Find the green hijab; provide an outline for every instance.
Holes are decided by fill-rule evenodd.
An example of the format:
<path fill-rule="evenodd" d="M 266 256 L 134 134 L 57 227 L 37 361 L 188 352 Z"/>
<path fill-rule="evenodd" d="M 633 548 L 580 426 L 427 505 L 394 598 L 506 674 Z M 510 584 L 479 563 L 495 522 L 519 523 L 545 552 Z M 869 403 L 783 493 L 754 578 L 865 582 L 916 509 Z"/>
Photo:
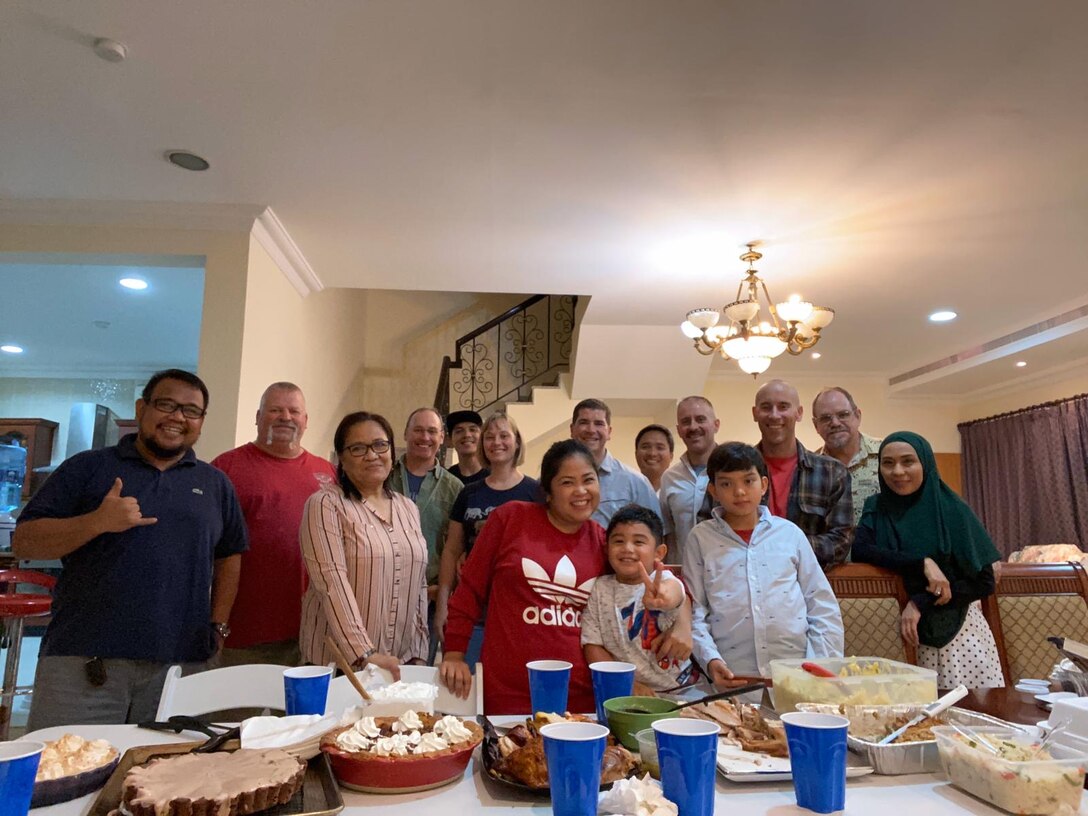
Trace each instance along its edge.
<path fill-rule="evenodd" d="M 878 473 L 880 492 L 866 500 L 861 524 L 873 528 L 877 545 L 918 559 L 932 558 L 951 582 L 974 577 L 985 567 L 1000 559 L 1000 555 L 982 525 L 967 504 L 941 480 L 931 446 L 922 436 L 901 430 L 886 437 L 880 447 L 880 456 L 891 442 L 905 442 L 915 450 L 923 469 L 923 480 L 919 489 L 907 496 L 900 496 L 887 485 L 882 474 Z M 922 615 L 918 628 L 919 642 L 937 648 L 947 645 L 958 633 L 966 617 L 967 607 L 949 605 L 933 606 Z M 911 595 L 925 591 L 926 580 L 913 577 L 905 582 Z"/>

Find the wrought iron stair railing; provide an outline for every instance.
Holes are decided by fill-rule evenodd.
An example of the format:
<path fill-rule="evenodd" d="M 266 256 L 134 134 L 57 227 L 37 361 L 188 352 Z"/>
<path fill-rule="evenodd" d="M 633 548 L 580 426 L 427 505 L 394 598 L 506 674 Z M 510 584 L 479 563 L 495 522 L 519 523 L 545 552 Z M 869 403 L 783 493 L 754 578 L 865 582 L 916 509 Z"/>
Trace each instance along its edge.
<path fill-rule="evenodd" d="M 533 386 L 554 384 L 560 374 L 569 368 L 572 346 L 577 297 L 569 295 L 535 295 L 456 340 L 456 356 L 443 358 L 434 405 L 444 416 L 452 411 L 470 409 L 485 415 L 491 409 L 510 402 L 528 401 Z"/>

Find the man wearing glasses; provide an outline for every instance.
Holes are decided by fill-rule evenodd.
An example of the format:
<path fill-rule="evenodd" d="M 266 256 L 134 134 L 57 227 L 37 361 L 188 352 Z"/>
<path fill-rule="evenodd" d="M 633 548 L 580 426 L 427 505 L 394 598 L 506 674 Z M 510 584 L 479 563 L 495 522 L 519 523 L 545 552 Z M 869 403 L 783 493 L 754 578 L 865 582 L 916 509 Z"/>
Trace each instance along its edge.
<path fill-rule="evenodd" d="M 812 408 L 814 425 L 817 432 L 824 441 L 824 446 L 816 452 L 834 458 L 846 466 L 850 474 L 854 521 L 855 527 L 860 520 L 865 500 L 879 492 L 878 472 L 879 468 L 879 450 L 882 439 L 869 436 L 860 432 L 861 412 L 850 393 L 840 386 L 822 389 L 814 399 Z"/>
<path fill-rule="evenodd" d="M 336 472 L 328 461 L 307 451 L 300 444 L 308 422 L 305 398 L 297 384 L 279 381 L 265 388 L 256 415 L 256 440 L 217 456 L 211 464 L 226 473 L 237 493 L 248 529 L 250 548 L 242 557 L 238 592 L 228 625 L 222 629 L 226 639 L 219 665 L 276 664 L 296 666 L 300 660 L 298 640 L 302 599 L 308 580 L 299 543 L 299 529 L 306 500 L 325 484 L 336 484 Z"/>
<path fill-rule="evenodd" d="M 240 554 L 247 549 L 246 527 L 235 492 L 224 473 L 197 459 L 191 448 L 200 436 L 208 402 L 208 388 L 194 373 L 173 369 L 155 373 L 136 402 L 137 434 L 124 437 L 116 446 L 79 453 L 62 463 L 22 511 L 12 540 L 17 558 L 61 559 L 64 568 L 54 592 L 52 618 L 41 644 L 28 730 L 77 723 L 132 723 L 154 718 L 165 674 L 171 664 L 183 664 L 187 670 L 198 670 L 222 645 L 221 629 L 228 621 L 238 584 Z"/>

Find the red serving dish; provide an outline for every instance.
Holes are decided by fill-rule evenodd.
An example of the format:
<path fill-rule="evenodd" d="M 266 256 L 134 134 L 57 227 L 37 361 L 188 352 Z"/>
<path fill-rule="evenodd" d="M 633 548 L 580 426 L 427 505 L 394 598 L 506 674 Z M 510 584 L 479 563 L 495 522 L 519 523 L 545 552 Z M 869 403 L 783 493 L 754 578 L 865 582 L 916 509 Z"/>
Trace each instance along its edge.
<path fill-rule="evenodd" d="M 334 744 L 324 744 L 320 749 L 328 755 L 335 776 L 341 785 L 350 789 L 373 793 L 406 793 L 426 790 L 442 786 L 461 778 L 479 741 L 453 753 L 429 756 L 381 757 L 343 751 Z"/>

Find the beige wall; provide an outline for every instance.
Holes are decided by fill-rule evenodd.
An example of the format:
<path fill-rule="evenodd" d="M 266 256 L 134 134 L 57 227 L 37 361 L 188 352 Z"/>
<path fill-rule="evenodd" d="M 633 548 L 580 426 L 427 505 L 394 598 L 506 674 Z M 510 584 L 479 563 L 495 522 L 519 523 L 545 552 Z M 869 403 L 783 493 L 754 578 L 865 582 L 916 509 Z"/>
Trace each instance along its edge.
<path fill-rule="evenodd" d="M 965 401 L 959 412 L 960 421 L 982 418 L 1044 402 L 1062 399 L 1088 392 L 1088 371 L 1082 369 L 1078 372 L 1050 378 L 1043 378 L 1025 388 L 989 397 Z"/>
<path fill-rule="evenodd" d="M 357 407 L 349 396 L 365 356 L 364 320 L 369 293 L 364 290 L 327 289 L 303 298 L 290 284 L 260 244 L 251 237 L 240 370 L 238 423 L 232 446 L 253 440 L 255 415 L 261 394 L 270 383 L 283 380 L 297 383 L 306 395 L 309 424 L 303 443 L 311 452 L 327 457 L 332 449 L 333 432 L 342 415 Z"/>
<path fill-rule="evenodd" d="M 798 389 L 804 414 L 797 435 L 802 443 L 811 450 L 823 444 L 814 428 L 811 415 L 812 400 L 822 388 L 832 385 L 844 387 L 853 395 L 863 415 L 861 429 L 867 434 L 880 437 L 897 430 L 913 430 L 929 440 L 935 451 L 956 452 L 960 450 L 959 434 L 956 428 L 959 415 L 957 402 L 889 396 L 883 380 L 839 377 L 832 374 L 814 378 L 791 378 L 790 382 Z M 732 439 L 753 443 L 759 440 L 758 429 L 753 420 L 751 410 L 756 390 L 767 378 L 754 382 L 749 378 L 709 379 L 704 393 L 713 403 L 721 423 L 720 442 Z"/>
<path fill-rule="evenodd" d="M 211 396 L 209 412 L 197 450 L 203 458 L 231 446 L 235 440 L 238 423 L 238 385 L 240 374 L 249 239 L 247 231 L 178 230 L 121 226 L 89 226 L 0 224 L 0 252 L 167 255 L 203 255 L 205 262 L 205 283 L 198 372 L 208 386 Z"/>
<path fill-rule="evenodd" d="M 403 441 L 401 436 L 408 414 L 417 407 L 433 404 L 443 356 L 454 356 L 456 340 L 524 299 L 524 295 L 477 295 L 465 293 L 406 292 L 370 290 L 366 312 L 366 363 L 353 386 L 352 393 L 357 404 L 387 416 L 398 436 L 397 445 L 399 452 Z"/>

